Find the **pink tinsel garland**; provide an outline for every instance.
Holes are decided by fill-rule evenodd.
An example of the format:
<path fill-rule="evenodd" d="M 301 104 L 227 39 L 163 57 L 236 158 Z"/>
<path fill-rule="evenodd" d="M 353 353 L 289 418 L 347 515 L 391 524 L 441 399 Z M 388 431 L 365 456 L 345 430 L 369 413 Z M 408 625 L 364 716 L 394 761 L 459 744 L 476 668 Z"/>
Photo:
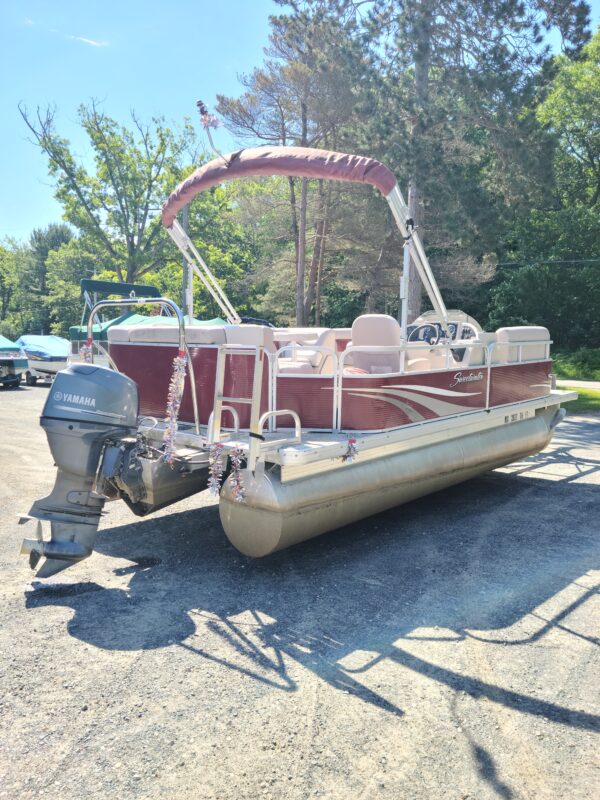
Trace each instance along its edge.
<path fill-rule="evenodd" d="M 208 487 L 211 495 L 218 496 L 220 491 L 223 471 L 223 463 L 222 456 L 223 446 L 220 442 L 210 445 L 209 456 L 209 476 Z"/>
<path fill-rule="evenodd" d="M 231 455 L 231 465 L 232 469 L 230 478 L 229 479 L 231 492 L 235 502 L 245 502 L 245 489 L 244 487 L 241 473 L 243 456 L 243 452 L 240 448 L 236 448 Z"/>
<path fill-rule="evenodd" d="M 345 463 L 352 463 L 358 455 L 358 451 L 356 446 L 357 440 L 353 438 L 349 438 L 347 444 L 347 450 L 342 459 Z"/>
<path fill-rule="evenodd" d="M 184 352 L 180 351 L 173 361 L 173 371 L 168 391 L 168 396 L 166 410 L 166 418 L 167 426 L 164 435 L 164 458 L 169 464 L 173 463 L 175 456 L 175 441 L 178 428 L 178 419 L 185 383 L 187 359 Z"/>

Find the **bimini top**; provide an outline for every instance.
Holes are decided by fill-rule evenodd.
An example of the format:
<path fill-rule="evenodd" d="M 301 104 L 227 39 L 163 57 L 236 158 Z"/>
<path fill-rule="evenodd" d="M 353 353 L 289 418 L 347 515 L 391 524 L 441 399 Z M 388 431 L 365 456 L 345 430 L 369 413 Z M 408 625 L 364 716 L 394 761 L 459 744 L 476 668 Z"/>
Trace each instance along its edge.
<path fill-rule="evenodd" d="M 90 292 L 108 295 L 119 295 L 125 297 L 129 295 L 133 292 L 140 297 L 160 297 L 161 293 L 159 289 L 152 285 L 135 284 L 93 279 L 81 279 L 80 284 L 81 293 Z"/>
<path fill-rule="evenodd" d="M 260 176 L 287 176 L 334 180 L 369 184 L 375 187 L 386 197 L 396 185 L 395 175 L 383 164 L 372 158 L 304 147 L 263 147 L 238 151 L 213 160 L 196 170 L 173 191 L 163 207 L 162 220 L 165 227 L 170 228 L 178 212 L 199 193 L 225 181 L 241 177 Z"/>

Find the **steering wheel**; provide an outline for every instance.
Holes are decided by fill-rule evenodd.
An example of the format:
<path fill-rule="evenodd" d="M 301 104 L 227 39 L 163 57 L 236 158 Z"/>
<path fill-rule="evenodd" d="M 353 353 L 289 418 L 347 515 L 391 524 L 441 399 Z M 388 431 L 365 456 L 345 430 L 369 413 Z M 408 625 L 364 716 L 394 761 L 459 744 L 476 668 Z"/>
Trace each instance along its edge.
<path fill-rule="evenodd" d="M 408 340 L 410 342 L 424 341 L 428 344 L 433 345 L 437 344 L 440 338 L 440 332 L 437 326 L 426 323 L 417 326 L 409 335 Z"/>

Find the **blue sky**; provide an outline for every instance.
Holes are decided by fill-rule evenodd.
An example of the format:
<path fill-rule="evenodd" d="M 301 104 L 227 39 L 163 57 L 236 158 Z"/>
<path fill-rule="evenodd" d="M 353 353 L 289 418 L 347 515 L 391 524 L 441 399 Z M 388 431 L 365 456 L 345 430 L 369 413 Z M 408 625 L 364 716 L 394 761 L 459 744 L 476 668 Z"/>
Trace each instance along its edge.
<path fill-rule="evenodd" d="M 174 0 L 162 2 L 155 0 L 78 0 L 36 0 L 0 0 L 0 104 L 2 120 L 0 127 L 0 239 L 7 235 L 27 239 L 32 229 L 61 219 L 61 209 L 53 198 L 46 159 L 28 140 L 28 132 L 16 108 L 21 101 L 31 110 L 50 104 L 57 106 L 57 128 L 83 155 L 86 141 L 76 126 L 76 111 L 79 103 L 95 98 L 102 101 L 105 112 L 126 124 L 131 107 L 144 120 L 158 114 L 178 123 L 186 116 L 196 119 L 195 101 L 200 98 L 211 105 L 217 93 L 236 95 L 240 88 L 236 75 L 250 71 L 261 62 L 269 31 L 268 16 L 281 10 L 270 0 Z M 226 132 L 216 131 L 224 147 L 231 143 Z"/>
<path fill-rule="evenodd" d="M 26 239 L 33 229 L 61 219 L 61 209 L 54 199 L 45 159 L 30 142 L 16 105 L 21 102 L 33 111 L 37 106 L 56 105 L 58 131 L 72 141 L 76 151 L 85 156 L 85 141 L 76 124 L 77 105 L 92 98 L 102 101 L 106 113 L 125 123 L 132 107 L 143 120 L 159 114 L 176 123 L 186 116 L 195 118 L 194 102 L 200 98 L 212 106 L 216 93 L 235 95 L 240 89 L 237 76 L 260 64 L 268 37 L 268 16 L 281 10 L 270 0 L 119 0 L 0 0 L 0 106 L 2 113 L 0 132 L 0 235 Z M 227 150 L 232 143 L 225 131 L 219 130 L 216 138 Z M 594 25 L 600 20 L 600 0 L 592 0 Z"/>

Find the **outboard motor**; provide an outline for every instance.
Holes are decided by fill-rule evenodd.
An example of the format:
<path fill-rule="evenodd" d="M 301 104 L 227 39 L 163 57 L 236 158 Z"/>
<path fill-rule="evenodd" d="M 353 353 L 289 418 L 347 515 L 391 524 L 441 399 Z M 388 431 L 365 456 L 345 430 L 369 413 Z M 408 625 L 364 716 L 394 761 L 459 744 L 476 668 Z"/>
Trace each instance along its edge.
<path fill-rule="evenodd" d="M 40 423 L 46 432 L 50 449 L 58 470 L 53 490 L 48 496 L 35 502 L 27 516 L 21 518 L 21 523 L 37 519 L 36 538 L 24 539 L 21 552 L 29 555 L 30 564 L 34 570 L 43 555 L 46 559 L 36 576 L 46 578 L 91 555 L 106 495 L 94 492 L 94 485 L 101 457 L 107 444 L 134 435 L 137 427 L 138 399 L 137 386 L 132 380 L 115 371 L 90 364 L 73 364 L 56 376 L 43 410 Z M 43 539 L 41 521 L 50 522 L 51 536 L 49 541 Z"/>

